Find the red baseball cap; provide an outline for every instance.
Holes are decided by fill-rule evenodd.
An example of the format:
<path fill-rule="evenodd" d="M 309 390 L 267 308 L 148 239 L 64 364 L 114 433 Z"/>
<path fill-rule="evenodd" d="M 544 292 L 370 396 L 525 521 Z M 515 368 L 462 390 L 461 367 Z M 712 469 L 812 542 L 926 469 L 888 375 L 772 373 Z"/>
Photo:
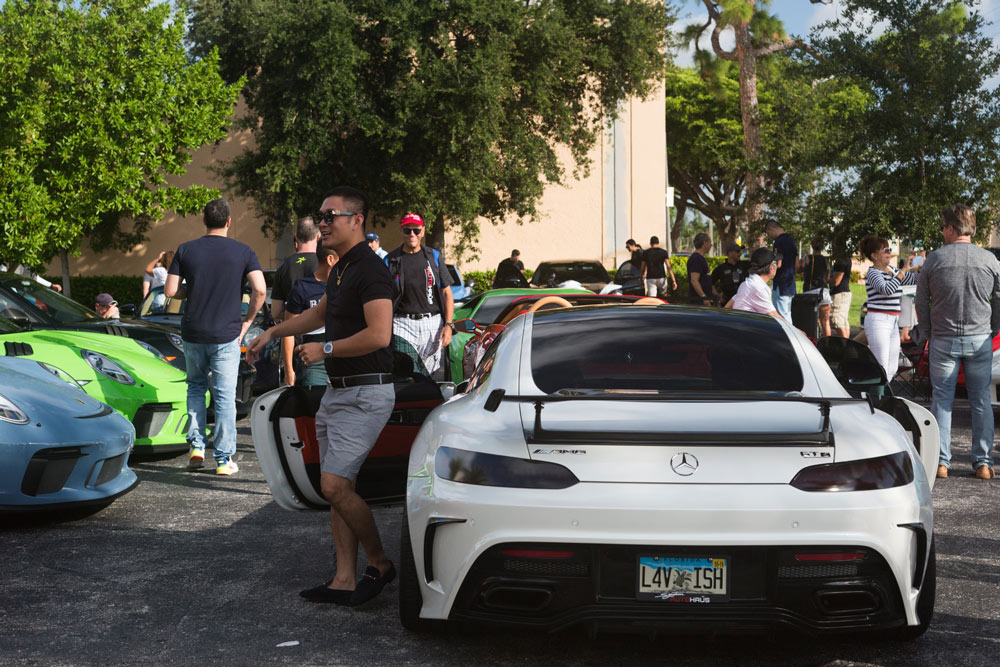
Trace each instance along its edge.
<path fill-rule="evenodd" d="M 423 227 L 424 223 L 423 219 L 418 214 L 412 213 L 408 213 L 403 216 L 400 222 L 400 226 L 413 225 Z"/>

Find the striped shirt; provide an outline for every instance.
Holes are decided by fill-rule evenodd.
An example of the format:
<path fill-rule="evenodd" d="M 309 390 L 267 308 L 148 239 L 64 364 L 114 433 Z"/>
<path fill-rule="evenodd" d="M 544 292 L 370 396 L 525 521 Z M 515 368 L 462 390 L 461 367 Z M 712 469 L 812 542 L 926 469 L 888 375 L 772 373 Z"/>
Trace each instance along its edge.
<path fill-rule="evenodd" d="M 868 312 L 877 312 L 895 314 L 899 314 L 901 310 L 901 285 L 917 284 L 916 275 L 910 272 L 905 273 L 902 280 L 897 278 L 898 269 L 890 266 L 887 270 L 892 272 L 888 274 L 873 267 L 868 269 L 865 280 L 868 303 Z"/>

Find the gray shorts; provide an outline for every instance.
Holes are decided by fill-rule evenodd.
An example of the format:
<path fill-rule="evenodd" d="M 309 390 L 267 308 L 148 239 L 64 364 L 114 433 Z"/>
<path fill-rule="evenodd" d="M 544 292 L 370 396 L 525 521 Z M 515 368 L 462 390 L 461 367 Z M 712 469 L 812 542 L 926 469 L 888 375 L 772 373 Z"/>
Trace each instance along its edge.
<path fill-rule="evenodd" d="M 367 385 L 335 389 L 328 386 L 316 415 L 316 429 L 322 472 L 339 476 L 351 480 L 355 478 L 391 414 L 396 399 L 393 384 Z"/>

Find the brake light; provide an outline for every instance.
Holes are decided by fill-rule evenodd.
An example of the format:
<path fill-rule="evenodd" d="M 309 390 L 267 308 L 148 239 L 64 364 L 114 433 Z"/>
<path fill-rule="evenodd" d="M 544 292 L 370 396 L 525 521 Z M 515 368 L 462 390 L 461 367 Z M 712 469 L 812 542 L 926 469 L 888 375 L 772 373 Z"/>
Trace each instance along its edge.
<path fill-rule="evenodd" d="M 534 559 L 539 559 L 558 560 L 571 558 L 576 554 L 572 551 L 534 550 L 512 549 L 502 550 L 501 554 L 508 557 Z"/>
<path fill-rule="evenodd" d="M 914 479 L 911 459 L 904 451 L 895 454 L 873 458 L 807 467 L 799 472 L 790 483 L 794 487 L 804 491 L 861 491 L 893 488 L 911 483 Z"/>
<path fill-rule="evenodd" d="M 865 559 L 865 553 L 851 552 L 849 553 L 806 553 L 794 554 L 795 561 L 803 562 L 836 562 L 859 561 Z"/>

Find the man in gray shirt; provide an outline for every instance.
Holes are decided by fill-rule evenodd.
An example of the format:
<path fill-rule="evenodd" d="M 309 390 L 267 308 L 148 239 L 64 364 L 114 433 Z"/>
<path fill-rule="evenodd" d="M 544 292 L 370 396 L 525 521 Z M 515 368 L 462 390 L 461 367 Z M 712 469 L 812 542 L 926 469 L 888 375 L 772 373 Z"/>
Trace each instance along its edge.
<path fill-rule="evenodd" d="M 957 204 L 944 208 L 941 231 L 946 245 L 928 255 L 919 275 L 915 302 L 919 327 L 930 338 L 929 369 L 932 391 L 932 411 L 940 428 L 940 451 L 937 478 L 948 478 L 951 454 L 950 447 L 951 415 L 960 363 L 964 372 L 972 423 L 972 465 L 977 478 L 990 479 L 995 475 L 990 454 L 994 441 L 994 419 L 991 401 L 992 340 L 1000 329 L 1000 264 L 993 254 L 970 243 L 976 228 L 975 212 L 969 207 Z"/>

